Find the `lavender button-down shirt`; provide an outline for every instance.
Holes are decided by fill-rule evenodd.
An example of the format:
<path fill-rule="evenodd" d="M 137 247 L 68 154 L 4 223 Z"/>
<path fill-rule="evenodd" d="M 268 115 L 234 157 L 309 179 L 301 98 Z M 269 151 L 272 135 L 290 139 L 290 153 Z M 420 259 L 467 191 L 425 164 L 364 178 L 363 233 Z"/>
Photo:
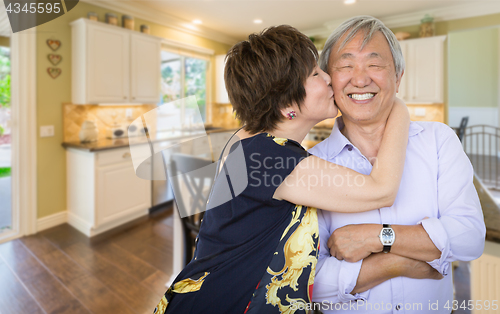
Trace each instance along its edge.
<path fill-rule="evenodd" d="M 483 253 L 485 234 L 485 225 L 477 193 L 473 184 L 473 170 L 457 136 L 447 125 L 434 122 L 411 122 L 404 171 L 397 197 L 393 206 L 360 213 L 338 213 L 318 210 L 318 216 L 321 245 L 314 284 L 313 301 L 320 303 L 323 313 L 341 313 L 350 312 L 373 313 L 450 313 L 453 299 L 452 277 L 450 267 L 451 262 L 456 260 L 469 261 L 477 258 Z M 336 229 L 345 225 L 363 223 L 413 225 L 421 223 L 436 247 L 442 252 L 440 258 L 428 263 L 446 277 L 440 280 L 418 279 L 399 277 L 388 280 L 365 292 L 353 295 L 350 294 L 356 284 L 362 261 L 352 263 L 338 260 L 330 255 L 327 242 L 331 233 Z M 349 141 L 339 130 L 345 125 L 339 116 L 329 138 L 313 147 L 310 152 L 319 157 L 350 168 L 364 174 L 370 174 L 372 167 L 371 163 Z"/>

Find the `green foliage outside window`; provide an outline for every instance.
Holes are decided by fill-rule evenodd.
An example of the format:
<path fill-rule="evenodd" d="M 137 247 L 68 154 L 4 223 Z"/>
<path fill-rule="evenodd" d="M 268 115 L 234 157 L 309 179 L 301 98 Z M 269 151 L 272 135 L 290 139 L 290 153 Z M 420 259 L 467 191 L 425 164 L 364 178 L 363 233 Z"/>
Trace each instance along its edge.
<path fill-rule="evenodd" d="M 163 103 L 165 103 L 189 96 L 196 96 L 198 103 L 198 105 L 204 121 L 206 119 L 205 115 L 206 111 L 206 83 L 207 61 L 199 59 L 179 56 L 179 59 L 171 59 L 163 63 L 161 71 L 164 85 L 163 89 Z M 183 60 L 184 72 L 184 78 L 181 74 L 181 63 Z M 181 84 L 184 91 L 183 95 L 181 95 Z M 185 108 L 188 109 L 194 105 L 190 104 Z"/>
<path fill-rule="evenodd" d="M 206 70 L 207 62 L 203 60 L 191 58 L 186 58 L 185 61 L 185 97 L 194 95 L 197 99 L 199 108 L 204 120 L 205 120 L 206 104 Z"/>
<path fill-rule="evenodd" d="M 4 177 L 8 177 L 11 176 L 11 168 L 9 167 L 7 168 L 0 168 L 0 178 Z"/>
<path fill-rule="evenodd" d="M 11 65 L 9 56 L 10 52 L 10 49 L 2 47 L 0 47 L 0 107 L 10 107 L 11 97 L 11 80 L 10 69 Z"/>

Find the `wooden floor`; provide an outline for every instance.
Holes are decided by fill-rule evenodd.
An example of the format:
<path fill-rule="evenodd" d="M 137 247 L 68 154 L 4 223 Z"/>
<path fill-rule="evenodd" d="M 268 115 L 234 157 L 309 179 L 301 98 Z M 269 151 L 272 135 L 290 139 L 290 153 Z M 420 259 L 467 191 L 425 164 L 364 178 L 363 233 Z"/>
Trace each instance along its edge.
<path fill-rule="evenodd" d="M 170 278 L 172 267 L 172 208 L 150 215 L 148 220 L 113 235 L 108 235 L 91 241 L 85 236 L 66 224 L 44 231 L 35 235 L 0 244 L 0 314 L 67 313 L 89 313 L 104 314 L 151 313 L 165 291 L 165 284 Z"/>

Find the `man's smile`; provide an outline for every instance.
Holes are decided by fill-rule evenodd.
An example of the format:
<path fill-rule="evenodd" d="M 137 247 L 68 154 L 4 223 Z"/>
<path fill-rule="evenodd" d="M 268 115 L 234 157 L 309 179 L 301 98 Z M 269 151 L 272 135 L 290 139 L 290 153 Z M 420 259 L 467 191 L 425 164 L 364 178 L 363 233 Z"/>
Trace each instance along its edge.
<path fill-rule="evenodd" d="M 377 94 L 373 93 L 366 93 L 360 94 L 356 93 L 352 93 L 347 95 L 349 96 L 347 97 L 357 100 L 367 100 L 372 98 Z"/>

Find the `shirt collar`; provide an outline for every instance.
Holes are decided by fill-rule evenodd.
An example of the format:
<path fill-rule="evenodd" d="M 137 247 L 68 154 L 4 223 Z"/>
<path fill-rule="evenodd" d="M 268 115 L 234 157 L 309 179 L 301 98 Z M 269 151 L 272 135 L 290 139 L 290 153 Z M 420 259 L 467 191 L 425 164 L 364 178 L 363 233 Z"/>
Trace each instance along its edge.
<path fill-rule="evenodd" d="M 329 161 L 334 158 L 347 146 L 355 146 L 342 134 L 341 130 L 345 126 L 343 120 L 342 116 L 339 116 L 336 120 L 332 130 L 331 135 L 327 138 L 328 156 Z M 411 122 L 409 129 L 409 137 L 414 136 L 419 133 L 423 130 L 422 126 L 415 122 Z"/>

